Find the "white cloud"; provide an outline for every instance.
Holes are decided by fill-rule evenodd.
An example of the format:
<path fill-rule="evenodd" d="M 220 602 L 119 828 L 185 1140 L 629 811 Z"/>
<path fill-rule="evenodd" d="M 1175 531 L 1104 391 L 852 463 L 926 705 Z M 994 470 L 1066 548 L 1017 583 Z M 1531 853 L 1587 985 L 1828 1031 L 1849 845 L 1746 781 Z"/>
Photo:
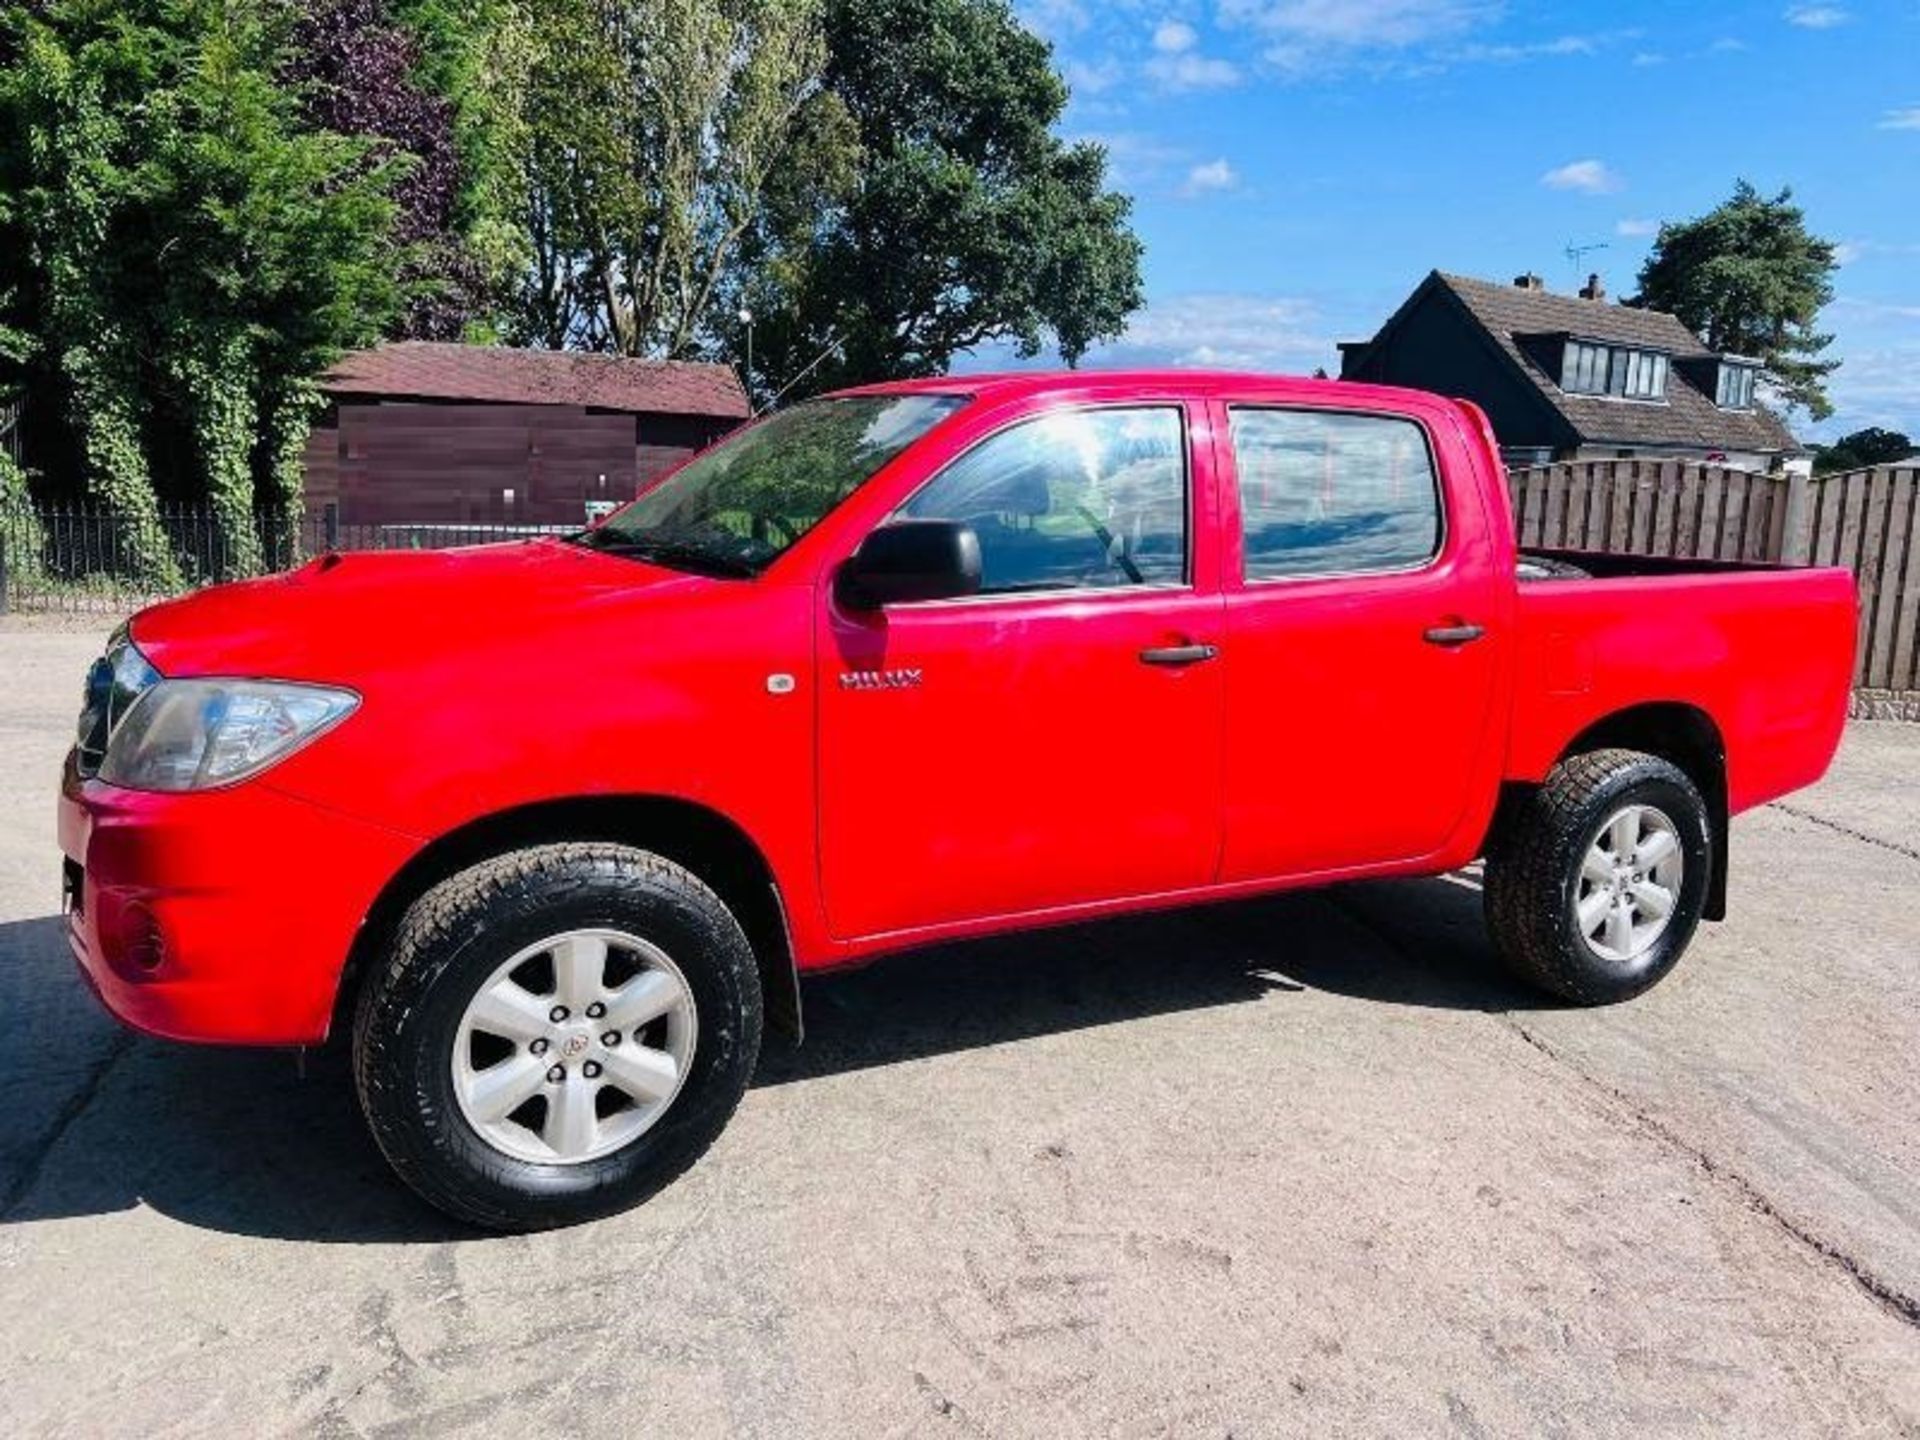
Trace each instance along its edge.
<path fill-rule="evenodd" d="M 1660 222 L 1654 219 L 1638 218 L 1624 218 L 1616 223 L 1615 232 L 1619 236 L 1631 238 L 1642 238 L 1657 235 L 1660 228 Z"/>
<path fill-rule="evenodd" d="M 1152 47 L 1161 54 L 1176 54 L 1192 50 L 1197 42 L 1196 32 L 1191 25 L 1177 19 L 1166 19 L 1156 26 L 1152 36 Z"/>
<path fill-rule="evenodd" d="M 1160 88 L 1167 91 L 1183 91 L 1230 88 L 1240 83 L 1242 75 L 1238 67 L 1228 60 L 1202 55 L 1192 50 L 1178 53 L 1155 55 L 1144 67 L 1146 75 Z"/>
<path fill-rule="evenodd" d="M 1850 13 L 1841 6 L 1827 4 L 1801 4 L 1790 7 L 1783 16 L 1789 24 L 1802 28 L 1817 30 L 1831 29 L 1844 24 L 1850 19 Z"/>
<path fill-rule="evenodd" d="M 1168 180 L 1175 166 L 1191 160 L 1190 153 L 1148 134 L 1129 131 L 1092 132 L 1069 136 L 1070 140 L 1095 142 L 1106 150 L 1113 180 L 1121 189 L 1134 190 L 1152 188 Z"/>
<path fill-rule="evenodd" d="M 1295 76 L 1340 67 L 1369 55 L 1390 54 L 1464 35 L 1479 25 L 1498 18 L 1503 7 L 1495 0 L 1220 0 L 1219 13 L 1221 24 L 1248 29 L 1265 38 L 1264 59 L 1276 69 Z"/>
<path fill-rule="evenodd" d="M 1877 322 L 1898 321 L 1907 322 L 1920 321 L 1920 304 L 1906 304 L 1867 300 L 1842 295 L 1834 302 L 1837 307 L 1858 317 Z"/>
<path fill-rule="evenodd" d="M 1597 195 L 1617 192 L 1625 186 L 1621 176 L 1598 159 L 1584 159 L 1575 161 L 1548 171 L 1540 177 L 1540 183 L 1548 188 Z"/>
<path fill-rule="evenodd" d="M 1835 262 L 1842 266 L 1848 266 L 1873 256 L 1890 257 L 1905 257 L 1920 256 L 1920 242 L 1888 242 L 1870 239 L 1839 241 L 1834 246 Z"/>
<path fill-rule="evenodd" d="M 1027 28 L 1051 40 L 1085 31 L 1092 21 L 1083 0 L 1024 0 L 1016 8 L 1017 17 Z"/>
<path fill-rule="evenodd" d="M 1473 43 L 1462 45 L 1446 52 L 1445 58 L 1459 62 L 1509 64 L 1540 58 L 1593 55 L 1606 43 L 1606 37 L 1582 35 L 1565 35 L 1545 41 L 1508 43 Z"/>
<path fill-rule="evenodd" d="M 1095 96 L 1112 89 L 1125 78 L 1127 67 L 1120 61 L 1110 56 L 1097 60 L 1065 60 L 1060 69 L 1073 95 L 1077 96 Z"/>
<path fill-rule="evenodd" d="M 1123 339 L 1098 351 L 1091 362 L 1100 366 L 1165 365 L 1307 372 L 1320 365 L 1333 366 L 1337 352 L 1333 341 L 1320 333 L 1318 307 L 1305 299 L 1259 295 L 1205 293 L 1174 296 L 1152 303 L 1134 316 Z"/>
<path fill-rule="evenodd" d="M 1500 6 L 1481 0 L 1222 0 L 1220 11 L 1223 20 L 1247 25 L 1290 42 L 1348 48 L 1401 47 L 1458 34 L 1498 15 Z"/>
<path fill-rule="evenodd" d="M 1745 51 L 1748 47 L 1744 40 L 1734 37 L 1721 37 L 1714 40 L 1708 47 L 1709 53 L 1735 53 Z"/>
<path fill-rule="evenodd" d="M 1873 424 L 1912 435 L 1920 434 L 1920 344 L 1897 343 L 1890 345 L 1847 349 L 1842 366 L 1829 381 L 1829 392 L 1837 413 L 1818 427 L 1817 433 L 1832 438 Z"/>
<path fill-rule="evenodd" d="M 1920 130 L 1920 105 L 1886 110 L 1876 128 L 1888 130 Z"/>
<path fill-rule="evenodd" d="M 1209 162 L 1192 166 L 1189 170 L 1181 192 L 1184 196 L 1192 197 L 1228 191 L 1237 188 L 1241 177 L 1224 157 Z"/>
<path fill-rule="evenodd" d="M 1633 66 L 1644 68 L 1665 64 L 1667 56 L 1658 52 L 1644 51 L 1633 55 L 1630 62 Z"/>

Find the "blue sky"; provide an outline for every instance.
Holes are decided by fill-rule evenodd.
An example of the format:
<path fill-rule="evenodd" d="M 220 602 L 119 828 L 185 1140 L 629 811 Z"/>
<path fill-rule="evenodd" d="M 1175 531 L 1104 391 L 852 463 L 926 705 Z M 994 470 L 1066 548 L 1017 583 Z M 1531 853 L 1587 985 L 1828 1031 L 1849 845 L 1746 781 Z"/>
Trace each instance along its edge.
<path fill-rule="evenodd" d="M 1844 263 L 1822 325 L 1836 333 L 1835 418 L 1799 431 L 1820 438 L 1873 423 L 1920 432 L 1920 0 L 1746 5 L 1503 3 L 1471 0 L 1017 0 L 1022 19 L 1050 41 L 1075 93 L 1063 130 L 1107 144 L 1116 185 L 1134 195 L 1149 303 L 1124 338 L 1088 363 L 1240 366 L 1300 373 L 1337 365 L 1336 340 L 1367 337 L 1429 269 L 1438 268 L 1503 280 L 1529 268 L 1564 292 L 1598 269 L 1614 294 L 1630 292 L 1657 221 L 1701 214 L 1745 176 L 1767 192 L 1791 184 L 1815 231 L 1841 244 Z M 1607 246 L 1570 262 L 1567 246 Z"/>

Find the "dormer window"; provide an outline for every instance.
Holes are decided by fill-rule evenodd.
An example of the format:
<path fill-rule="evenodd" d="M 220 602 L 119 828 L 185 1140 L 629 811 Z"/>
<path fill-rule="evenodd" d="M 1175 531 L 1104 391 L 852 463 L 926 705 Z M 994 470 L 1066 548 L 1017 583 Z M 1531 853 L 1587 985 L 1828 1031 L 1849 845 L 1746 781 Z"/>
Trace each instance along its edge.
<path fill-rule="evenodd" d="M 1664 353 L 1569 339 L 1564 346 L 1560 387 L 1569 394 L 1605 395 L 1644 400 L 1659 400 L 1665 398 L 1669 358 Z"/>
<path fill-rule="evenodd" d="M 1731 410 L 1745 410 L 1753 408 L 1758 367 L 1723 360 L 1717 369 L 1716 402 L 1721 408 Z"/>

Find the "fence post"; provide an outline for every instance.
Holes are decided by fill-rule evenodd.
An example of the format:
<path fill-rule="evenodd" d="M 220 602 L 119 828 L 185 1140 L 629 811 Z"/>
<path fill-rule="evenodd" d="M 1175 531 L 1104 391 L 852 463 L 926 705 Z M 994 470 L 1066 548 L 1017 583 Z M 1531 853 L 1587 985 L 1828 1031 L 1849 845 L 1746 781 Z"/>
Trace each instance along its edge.
<path fill-rule="evenodd" d="M 338 549 L 339 539 L 339 507 L 336 501 L 327 501 L 323 507 L 323 539 L 325 552 L 332 553 Z"/>
<path fill-rule="evenodd" d="M 1805 565 L 1810 559 L 1810 528 L 1808 522 L 1808 507 L 1811 485 L 1810 476 L 1792 471 L 1785 477 L 1786 497 L 1779 554 L 1774 558 L 1781 563 L 1791 565 Z"/>

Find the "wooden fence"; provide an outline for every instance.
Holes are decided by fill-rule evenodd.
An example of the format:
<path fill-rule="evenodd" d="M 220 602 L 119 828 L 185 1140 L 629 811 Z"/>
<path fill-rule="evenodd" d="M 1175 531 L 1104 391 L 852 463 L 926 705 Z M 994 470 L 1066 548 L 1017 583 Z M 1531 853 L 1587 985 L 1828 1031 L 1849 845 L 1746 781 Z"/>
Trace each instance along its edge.
<path fill-rule="evenodd" d="M 1813 478 L 1768 475 L 1682 461 L 1617 460 L 1562 463 L 1512 471 L 1508 482 L 1521 546 L 1702 558 L 1842 566 L 1854 571 L 1859 587 L 1861 611 L 1854 684 L 1864 690 L 1920 692 L 1920 466 L 1884 466 Z"/>

